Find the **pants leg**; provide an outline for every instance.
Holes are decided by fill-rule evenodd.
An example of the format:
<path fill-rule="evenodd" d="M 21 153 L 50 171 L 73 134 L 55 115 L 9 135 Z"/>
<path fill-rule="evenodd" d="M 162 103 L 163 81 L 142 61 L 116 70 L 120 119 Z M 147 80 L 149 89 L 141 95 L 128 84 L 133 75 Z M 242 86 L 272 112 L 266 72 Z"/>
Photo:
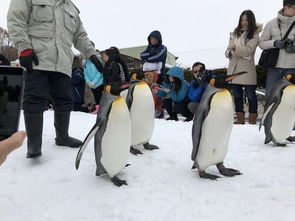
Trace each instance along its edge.
<path fill-rule="evenodd" d="M 104 86 L 102 85 L 100 85 L 100 86 L 94 89 L 91 89 L 94 96 L 94 97 L 96 104 L 99 104 L 101 99 L 103 90 L 104 90 Z"/>
<path fill-rule="evenodd" d="M 56 111 L 71 111 L 73 108 L 73 100 L 71 90 L 71 86 L 70 77 L 64 74 L 56 72 L 49 72 L 48 76 L 49 80 L 49 88 L 50 86 L 49 92 L 51 99 L 53 103 L 53 109 Z"/>
<path fill-rule="evenodd" d="M 282 71 L 285 69 L 277 68 L 269 68 L 268 70 L 266 82 L 266 96 L 265 94 L 266 98 L 270 93 L 275 83 L 279 80 L 284 76 L 284 72 Z"/>
<path fill-rule="evenodd" d="M 243 103 L 243 86 L 238 84 L 232 84 L 232 89 L 234 97 L 235 109 L 236 112 L 244 112 Z"/>
<path fill-rule="evenodd" d="M 49 88 L 48 73 L 51 73 L 50 72 L 34 70 L 33 72 L 27 73 L 25 75 L 25 86 L 23 100 L 23 110 L 30 113 L 40 113 L 44 112 L 45 108 L 47 107 L 49 95 Z"/>
<path fill-rule="evenodd" d="M 255 93 L 256 89 L 256 85 L 247 85 L 243 86 L 245 87 L 246 94 L 249 104 L 249 113 L 252 113 L 257 114 L 258 105 L 256 91 Z"/>
<path fill-rule="evenodd" d="M 187 107 L 187 106 L 189 102 L 189 100 L 185 99 L 183 101 L 179 102 L 175 102 L 173 108 L 173 109 L 175 113 L 179 113 L 185 117 L 187 118 L 191 118 L 193 115 L 189 110 Z"/>
<path fill-rule="evenodd" d="M 163 99 L 163 107 L 165 108 L 171 118 L 173 116 L 172 103 L 172 99 Z"/>

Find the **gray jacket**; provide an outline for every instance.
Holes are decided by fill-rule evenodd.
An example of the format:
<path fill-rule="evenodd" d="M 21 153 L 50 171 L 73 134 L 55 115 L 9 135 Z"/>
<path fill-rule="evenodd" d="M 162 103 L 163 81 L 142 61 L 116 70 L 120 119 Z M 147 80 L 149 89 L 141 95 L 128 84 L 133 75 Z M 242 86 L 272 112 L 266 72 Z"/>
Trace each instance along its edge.
<path fill-rule="evenodd" d="M 263 50 L 274 48 L 274 41 L 277 40 L 281 40 L 284 36 L 288 29 L 295 20 L 295 16 L 291 17 L 287 17 L 282 15 L 282 10 L 278 13 L 278 17 L 274 19 L 267 23 L 263 32 L 260 38 L 259 47 Z M 278 60 L 276 66 L 278 68 L 295 68 L 295 53 L 289 53 L 284 50 L 286 49 L 281 49 L 280 51 Z M 295 26 L 290 33 L 288 37 L 290 39 L 295 40 Z M 281 27 L 280 29 L 279 27 L 279 22 Z"/>
<path fill-rule="evenodd" d="M 60 72 L 71 76 L 73 59 L 74 55 L 71 49 L 72 45 L 88 58 L 96 52 L 89 40 L 83 26 L 79 16 L 79 11 L 70 0 L 11 0 L 7 20 L 7 25 L 10 36 L 19 52 L 32 48 L 39 59 L 39 65 L 33 68 L 37 70 Z"/>

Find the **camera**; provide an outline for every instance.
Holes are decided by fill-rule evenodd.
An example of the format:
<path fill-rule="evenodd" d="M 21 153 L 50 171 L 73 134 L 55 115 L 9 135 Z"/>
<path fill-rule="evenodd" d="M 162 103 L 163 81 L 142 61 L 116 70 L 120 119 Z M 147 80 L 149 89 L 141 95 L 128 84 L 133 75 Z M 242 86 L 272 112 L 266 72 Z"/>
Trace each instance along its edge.
<path fill-rule="evenodd" d="M 295 42 L 293 40 L 289 39 L 287 39 L 285 43 L 286 45 L 286 49 L 285 47 L 286 52 L 291 53 L 295 53 Z"/>
<path fill-rule="evenodd" d="M 199 85 L 203 85 L 207 83 L 208 83 L 209 79 L 209 78 L 208 74 L 206 70 L 201 71 L 203 72 L 198 72 L 200 73 L 196 76 L 198 77 L 196 78 Z"/>

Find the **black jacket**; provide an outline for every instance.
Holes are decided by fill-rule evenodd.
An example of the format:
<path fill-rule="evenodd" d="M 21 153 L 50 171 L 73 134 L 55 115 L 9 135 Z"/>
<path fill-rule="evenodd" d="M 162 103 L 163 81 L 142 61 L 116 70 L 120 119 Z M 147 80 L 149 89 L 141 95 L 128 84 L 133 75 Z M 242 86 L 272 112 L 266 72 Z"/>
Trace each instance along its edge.
<path fill-rule="evenodd" d="M 114 61 L 109 61 L 105 64 L 104 69 L 103 75 L 104 79 L 104 85 L 118 83 L 125 83 L 121 81 L 121 77 L 120 76 L 121 72 L 119 64 L 121 63 Z M 122 67 L 124 72 L 125 78 L 125 82 L 129 81 L 130 79 L 129 73 L 126 73 L 124 69 L 123 64 Z M 126 67 L 127 69 L 127 66 Z"/>

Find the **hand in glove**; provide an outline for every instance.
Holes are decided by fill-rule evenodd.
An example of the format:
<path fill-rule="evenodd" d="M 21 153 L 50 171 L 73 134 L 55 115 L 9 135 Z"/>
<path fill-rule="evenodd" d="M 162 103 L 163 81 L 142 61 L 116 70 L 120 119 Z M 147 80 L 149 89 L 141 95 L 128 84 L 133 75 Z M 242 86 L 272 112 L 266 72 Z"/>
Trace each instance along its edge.
<path fill-rule="evenodd" d="M 275 41 L 274 42 L 274 47 L 277 48 L 282 49 L 286 47 L 286 40 L 277 40 Z"/>
<path fill-rule="evenodd" d="M 33 63 L 34 61 L 35 65 L 39 65 L 39 61 L 38 58 L 35 53 L 32 49 L 27 49 L 25 50 L 20 53 L 19 61 L 20 59 L 20 65 L 26 68 L 27 72 L 29 73 L 33 71 Z"/>
<path fill-rule="evenodd" d="M 90 60 L 95 66 L 97 70 L 101 73 L 103 72 L 103 66 L 100 61 L 96 55 L 92 55 L 90 58 Z"/>

